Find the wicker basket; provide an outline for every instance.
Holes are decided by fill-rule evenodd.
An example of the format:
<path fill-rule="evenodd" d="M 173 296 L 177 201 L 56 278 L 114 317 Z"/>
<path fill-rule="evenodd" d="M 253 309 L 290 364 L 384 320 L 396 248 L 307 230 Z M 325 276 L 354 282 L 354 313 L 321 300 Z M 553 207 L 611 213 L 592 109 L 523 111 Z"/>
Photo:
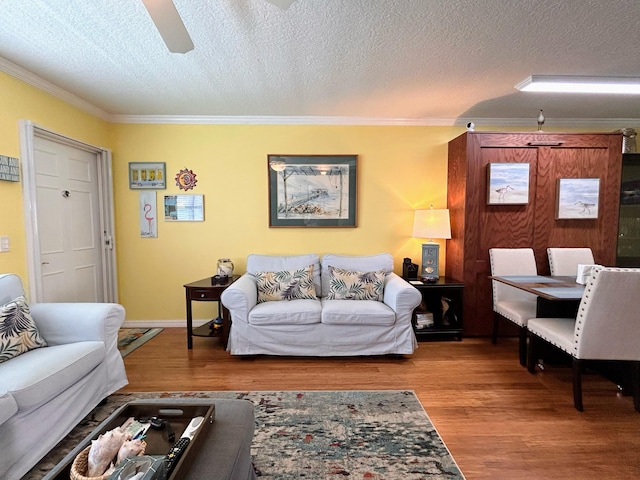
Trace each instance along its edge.
<path fill-rule="evenodd" d="M 111 472 L 100 476 L 90 477 L 86 476 L 88 469 L 88 457 L 91 446 L 91 444 L 77 455 L 72 464 L 70 474 L 70 480 L 108 480 L 111 474 Z M 146 442 L 142 442 L 142 451 L 137 455 L 144 455 L 146 448 Z"/>

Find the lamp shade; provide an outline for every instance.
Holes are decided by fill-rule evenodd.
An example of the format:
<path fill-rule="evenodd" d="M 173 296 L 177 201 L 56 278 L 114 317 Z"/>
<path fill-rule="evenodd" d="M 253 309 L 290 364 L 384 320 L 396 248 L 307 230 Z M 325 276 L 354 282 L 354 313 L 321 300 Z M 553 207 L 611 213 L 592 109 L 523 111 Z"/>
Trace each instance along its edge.
<path fill-rule="evenodd" d="M 449 213 L 449 209 L 430 209 L 426 210 L 416 210 L 415 213 L 412 237 L 416 238 L 435 239 L 451 239 L 451 233 Z"/>

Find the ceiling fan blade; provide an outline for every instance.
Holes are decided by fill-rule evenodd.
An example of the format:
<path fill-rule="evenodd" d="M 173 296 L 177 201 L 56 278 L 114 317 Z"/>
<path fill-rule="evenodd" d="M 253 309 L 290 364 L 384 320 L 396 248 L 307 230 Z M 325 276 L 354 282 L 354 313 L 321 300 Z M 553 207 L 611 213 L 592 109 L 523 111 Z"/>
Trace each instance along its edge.
<path fill-rule="evenodd" d="M 297 0 L 267 0 L 268 2 L 281 8 L 282 9 L 286 9 Z"/>
<path fill-rule="evenodd" d="M 143 3 L 161 36 L 170 52 L 177 53 L 185 53 L 193 50 L 194 45 L 172 0 L 142 0 Z"/>

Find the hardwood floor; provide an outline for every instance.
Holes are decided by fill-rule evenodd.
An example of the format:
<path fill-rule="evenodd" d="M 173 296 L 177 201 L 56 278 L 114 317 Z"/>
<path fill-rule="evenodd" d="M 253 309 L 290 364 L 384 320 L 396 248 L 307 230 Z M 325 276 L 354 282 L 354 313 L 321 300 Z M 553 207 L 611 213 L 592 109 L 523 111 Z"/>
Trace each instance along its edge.
<path fill-rule="evenodd" d="M 123 391 L 231 390 L 236 391 L 281 390 L 327 390 L 406 389 L 414 391 L 468 480 L 483 479 L 635 479 L 640 477 L 640 414 L 634 411 L 632 398 L 618 394 L 616 385 L 596 374 L 586 374 L 583 379 L 584 413 L 577 412 L 573 406 L 570 368 L 560 365 L 548 365 L 545 371 L 531 376 L 518 362 L 516 339 L 501 339 L 498 345 L 492 345 L 489 339 L 466 339 L 462 341 L 422 342 L 414 354 L 406 357 L 306 358 L 276 357 L 236 358 L 223 351 L 216 339 L 194 337 L 194 348 L 190 352 L 186 346 L 186 328 L 168 328 L 124 359 L 130 383 Z"/>

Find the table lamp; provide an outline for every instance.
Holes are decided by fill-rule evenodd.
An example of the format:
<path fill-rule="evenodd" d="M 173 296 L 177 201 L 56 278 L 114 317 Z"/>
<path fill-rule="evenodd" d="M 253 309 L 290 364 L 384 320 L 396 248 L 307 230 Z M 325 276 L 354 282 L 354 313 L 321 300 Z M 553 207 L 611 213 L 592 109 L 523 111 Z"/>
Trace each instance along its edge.
<path fill-rule="evenodd" d="M 449 213 L 449 209 L 434 209 L 432 204 L 429 210 L 416 210 L 414 220 L 413 232 L 412 237 L 417 238 L 429 239 L 427 242 L 422 244 L 422 265 L 421 276 L 423 281 L 434 282 L 439 278 L 439 271 L 438 267 L 439 259 L 439 244 L 433 241 L 434 238 L 443 239 L 451 239 L 451 234 Z"/>

